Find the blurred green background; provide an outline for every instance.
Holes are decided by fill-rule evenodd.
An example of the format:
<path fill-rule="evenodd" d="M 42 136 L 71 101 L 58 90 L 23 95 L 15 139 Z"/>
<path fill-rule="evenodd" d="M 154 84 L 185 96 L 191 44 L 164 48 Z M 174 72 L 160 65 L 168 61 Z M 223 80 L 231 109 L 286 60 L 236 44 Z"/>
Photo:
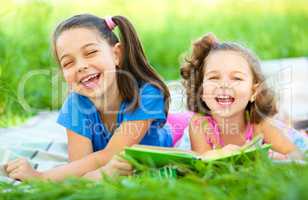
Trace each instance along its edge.
<path fill-rule="evenodd" d="M 193 40 L 208 32 L 214 32 L 220 40 L 230 40 L 242 42 L 255 51 L 261 59 L 271 59 L 289 57 L 307 56 L 308 50 L 308 5 L 307 0 L 211 0 L 194 0 L 190 1 L 180 0 L 131 0 L 127 1 L 119 0 L 63 1 L 31 1 L 19 0 L 11 1 L 3 0 L 0 7 L 0 127 L 5 127 L 18 123 L 39 110 L 52 110 L 60 108 L 63 98 L 63 87 L 57 66 L 53 60 L 50 49 L 50 36 L 57 23 L 66 18 L 76 14 L 85 13 L 92 13 L 103 17 L 109 15 L 124 15 L 130 19 L 138 32 L 149 60 L 159 73 L 167 80 L 179 79 L 179 67 L 183 56 L 188 51 Z M 27 105 L 32 108 L 27 110 Z"/>

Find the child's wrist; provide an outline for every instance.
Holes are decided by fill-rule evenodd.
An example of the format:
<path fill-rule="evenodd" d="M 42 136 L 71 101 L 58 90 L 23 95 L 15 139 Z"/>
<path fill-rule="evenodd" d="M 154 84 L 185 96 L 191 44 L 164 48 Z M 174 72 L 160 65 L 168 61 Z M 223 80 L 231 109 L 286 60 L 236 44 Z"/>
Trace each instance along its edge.
<path fill-rule="evenodd" d="M 112 170 L 108 167 L 106 165 L 102 167 L 98 170 L 102 173 L 100 174 L 103 174 L 109 176 L 110 176 L 114 175 L 112 174 Z"/>
<path fill-rule="evenodd" d="M 304 154 L 298 150 L 297 150 L 295 151 L 294 151 L 290 153 L 287 154 L 287 158 L 291 160 L 304 160 Z"/>
<path fill-rule="evenodd" d="M 50 179 L 48 178 L 46 173 L 44 172 L 36 171 L 35 176 L 34 174 L 34 178 L 40 179 L 42 180 L 46 180 Z"/>

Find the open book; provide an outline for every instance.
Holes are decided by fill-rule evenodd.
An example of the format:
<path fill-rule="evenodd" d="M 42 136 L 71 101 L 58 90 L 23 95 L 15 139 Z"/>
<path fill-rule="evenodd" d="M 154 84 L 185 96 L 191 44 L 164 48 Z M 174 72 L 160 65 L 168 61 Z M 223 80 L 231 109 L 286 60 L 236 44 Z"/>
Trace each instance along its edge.
<path fill-rule="evenodd" d="M 173 148 L 158 147 L 141 145 L 133 145 L 135 146 L 125 148 L 124 154 L 136 160 L 139 163 L 157 167 L 160 167 L 168 165 L 177 163 L 186 164 L 191 164 L 192 161 L 199 160 L 206 162 L 228 159 L 241 159 L 241 157 L 246 157 L 252 158 L 260 151 L 264 151 L 268 152 L 271 146 L 270 144 L 262 144 L 262 137 L 255 137 L 253 140 L 243 146 L 238 150 L 233 151 L 229 152 L 224 151 L 221 149 L 215 150 L 210 154 L 198 155 L 194 152 L 190 151 L 186 151 Z"/>

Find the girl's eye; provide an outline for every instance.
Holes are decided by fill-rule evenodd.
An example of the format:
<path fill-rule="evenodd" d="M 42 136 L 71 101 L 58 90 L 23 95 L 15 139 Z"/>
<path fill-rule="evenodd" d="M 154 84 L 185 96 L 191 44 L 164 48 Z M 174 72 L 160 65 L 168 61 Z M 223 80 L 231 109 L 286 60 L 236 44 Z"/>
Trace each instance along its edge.
<path fill-rule="evenodd" d="M 86 56 L 87 55 L 92 55 L 96 53 L 97 51 L 98 50 L 94 50 L 87 52 Z"/>
<path fill-rule="evenodd" d="M 66 62 L 63 64 L 63 68 L 65 68 L 69 66 L 73 63 L 71 60 L 70 62 Z"/>
<path fill-rule="evenodd" d="M 234 77 L 233 79 L 237 81 L 242 81 L 243 79 L 239 77 Z"/>
<path fill-rule="evenodd" d="M 217 76 L 212 76 L 214 77 L 209 77 L 208 80 L 218 80 L 220 78 Z"/>

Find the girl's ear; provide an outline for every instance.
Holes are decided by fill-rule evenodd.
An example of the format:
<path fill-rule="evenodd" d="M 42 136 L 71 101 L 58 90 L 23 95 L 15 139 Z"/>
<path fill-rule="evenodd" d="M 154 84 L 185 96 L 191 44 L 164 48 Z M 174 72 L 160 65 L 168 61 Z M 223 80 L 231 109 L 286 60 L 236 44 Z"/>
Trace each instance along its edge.
<path fill-rule="evenodd" d="M 113 47 L 113 53 L 116 66 L 120 66 L 123 56 L 123 46 L 122 44 L 118 42 L 119 43 L 116 43 Z"/>
<path fill-rule="evenodd" d="M 252 90 L 253 91 L 251 97 L 250 101 L 251 103 L 255 101 L 258 91 L 260 84 L 254 84 Z"/>

